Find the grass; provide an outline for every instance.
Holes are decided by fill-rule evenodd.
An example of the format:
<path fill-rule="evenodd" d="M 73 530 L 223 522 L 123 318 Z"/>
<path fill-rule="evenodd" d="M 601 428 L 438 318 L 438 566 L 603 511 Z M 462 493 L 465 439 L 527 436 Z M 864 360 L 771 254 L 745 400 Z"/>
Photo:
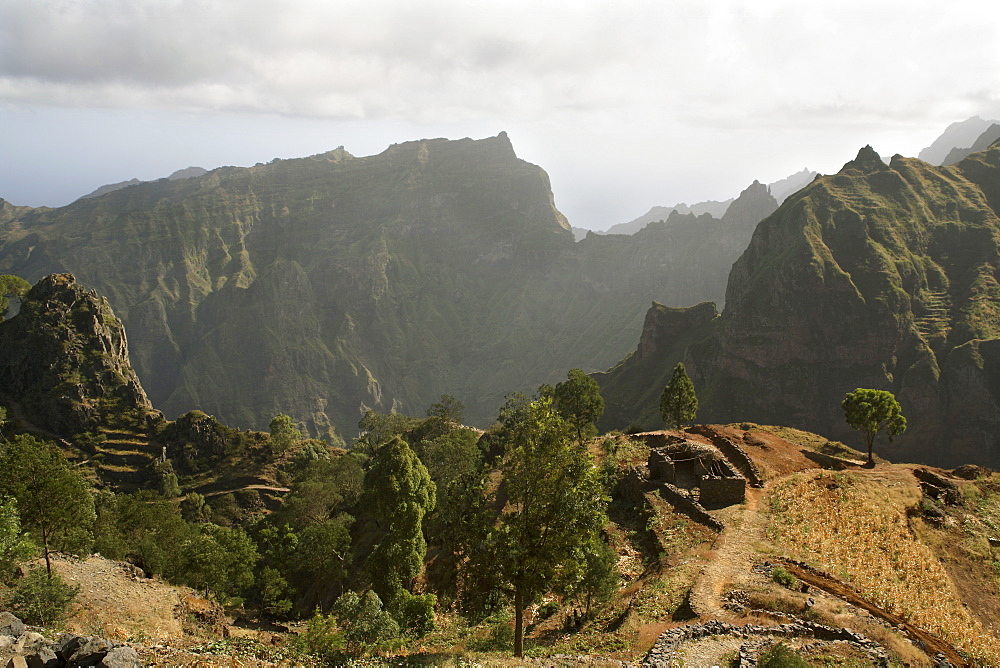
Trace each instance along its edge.
<path fill-rule="evenodd" d="M 866 599 L 924 629 L 941 636 L 983 665 L 1000 665 L 1000 643 L 965 609 L 944 568 L 931 549 L 915 537 L 908 524 L 904 509 L 898 503 L 886 502 L 885 488 L 860 476 L 820 472 L 797 476 L 772 490 L 769 502 L 773 513 L 771 531 L 773 537 L 791 553 L 796 553 L 820 568 L 850 580 Z"/>

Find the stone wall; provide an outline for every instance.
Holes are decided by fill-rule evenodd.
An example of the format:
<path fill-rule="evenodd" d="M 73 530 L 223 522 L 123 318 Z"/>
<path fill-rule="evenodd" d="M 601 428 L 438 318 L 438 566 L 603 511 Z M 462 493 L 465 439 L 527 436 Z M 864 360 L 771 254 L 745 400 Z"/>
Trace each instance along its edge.
<path fill-rule="evenodd" d="M 724 506 L 741 503 L 745 500 L 746 480 L 741 477 L 731 477 L 705 476 L 700 483 L 700 504 L 710 506 Z"/>
<path fill-rule="evenodd" d="M 688 516 L 692 519 L 713 529 L 720 532 L 726 527 L 723 523 L 714 517 L 698 502 L 693 499 L 683 490 L 669 483 L 664 483 L 659 490 L 661 497 L 673 506 L 679 512 Z"/>

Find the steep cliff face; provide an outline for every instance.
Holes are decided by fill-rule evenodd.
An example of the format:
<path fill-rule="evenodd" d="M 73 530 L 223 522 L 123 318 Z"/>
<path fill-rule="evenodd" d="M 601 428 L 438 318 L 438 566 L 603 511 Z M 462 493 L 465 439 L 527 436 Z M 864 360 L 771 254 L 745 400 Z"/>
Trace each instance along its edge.
<path fill-rule="evenodd" d="M 41 279 L 26 295 L 18 315 L 0 324 L 0 388 L 5 402 L 15 402 L 35 425 L 66 435 L 95 430 L 99 426 L 117 422 L 124 417 L 141 421 L 152 408 L 130 364 L 124 329 L 105 300 L 76 283 L 71 274 L 54 274 Z"/>
<path fill-rule="evenodd" d="M 859 386 L 889 389 L 897 395 L 911 424 L 906 434 L 883 452 L 909 459 L 946 464 L 969 461 L 995 466 L 1000 462 L 994 349 L 1000 332 L 1000 222 L 996 214 L 1000 183 L 1000 149 L 979 153 L 952 167 L 936 168 L 918 160 L 895 157 L 888 166 L 868 146 L 838 174 L 818 179 L 758 225 L 750 244 L 730 272 L 725 310 L 711 334 L 659 362 L 666 368 L 682 358 L 698 388 L 702 404 L 699 421 L 751 421 L 796 425 L 856 444 L 857 436 L 844 423 L 839 403 L 845 393 Z"/>
<path fill-rule="evenodd" d="M 547 175 L 540 168 L 518 159 L 506 134 L 483 140 L 427 140 L 395 145 L 375 157 L 357 158 L 340 149 L 303 159 L 277 161 L 247 169 L 225 167 L 195 178 L 139 184 L 54 210 L 21 210 L 0 226 L 0 271 L 34 279 L 52 272 L 71 272 L 106 296 L 128 328 L 133 363 L 155 406 L 172 418 L 196 407 L 239 427 L 263 429 L 279 411 L 293 416 L 300 428 L 313 435 L 353 434 L 363 406 L 420 414 L 444 392 L 464 400 L 470 421 L 489 421 L 507 393 L 559 380 L 568 368 L 605 369 L 627 352 L 649 302 L 684 303 L 723 298 L 725 271 L 742 249 L 738 241 L 719 256 L 710 237 L 726 230 L 652 231 L 644 236 L 596 238 L 574 244 L 569 226 L 555 207 Z"/>

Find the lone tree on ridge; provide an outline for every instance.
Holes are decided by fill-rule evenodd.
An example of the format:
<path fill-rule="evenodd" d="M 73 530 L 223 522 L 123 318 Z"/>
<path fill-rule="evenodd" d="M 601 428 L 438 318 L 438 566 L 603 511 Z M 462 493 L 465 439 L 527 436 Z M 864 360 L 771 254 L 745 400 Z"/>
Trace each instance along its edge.
<path fill-rule="evenodd" d="M 698 409 L 698 401 L 693 383 L 688 376 L 683 363 L 678 363 L 674 368 L 671 379 L 661 395 L 660 402 L 660 409 L 664 422 L 668 425 L 678 429 L 685 423 L 694 420 Z"/>
<path fill-rule="evenodd" d="M 868 466 L 874 466 L 873 451 L 873 442 L 877 433 L 884 430 L 890 443 L 894 437 L 904 432 L 907 425 L 906 418 L 902 415 L 900 405 L 892 393 L 884 390 L 858 388 L 846 394 L 842 404 L 845 414 L 845 420 L 849 426 L 862 432 L 866 439 L 868 451 Z"/>

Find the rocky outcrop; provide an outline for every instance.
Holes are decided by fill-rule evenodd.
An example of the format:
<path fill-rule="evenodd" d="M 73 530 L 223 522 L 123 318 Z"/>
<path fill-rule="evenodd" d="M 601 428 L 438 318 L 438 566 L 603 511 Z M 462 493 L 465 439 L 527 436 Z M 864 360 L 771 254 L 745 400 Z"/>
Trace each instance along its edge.
<path fill-rule="evenodd" d="M 730 272 L 724 313 L 696 338 L 673 327 L 643 332 L 640 348 L 655 340 L 655 354 L 630 358 L 599 378 L 608 404 L 619 410 L 615 426 L 655 424 L 655 401 L 665 382 L 664 372 L 682 360 L 699 393 L 701 422 L 749 421 L 796 426 L 860 447 L 860 436 L 845 424 L 840 404 L 844 394 L 860 386 L 888 390 L 897 395 L 910 426 L 892 445 L 876 442 L 882 455 L 942 466 L 971 463 L 1000 466 L 1000 308 L 1000 148 L 974 154 L 952 167 L 935 168 L 919 160 L 894 157 L 888 165 L 868 146 L 836 175 L 818 178 L 758 225 L 750 243 Z"/>
<path fill-rule="evenodd" d="M 22 411 L 35 425 L 66 435 L 95 430 L 98 426 L 114 424 L 125 418 L 141 423 L 153 409 L 130 363 L 124 327 L 105 300 L 77 283 L 71 274 L 53 274 L 42 279 L 27 293 L 16 316 L 0 324 L 0 390 L 8 401 L 18 403 Z"/>
<path fill-rule="evenodd" d="M 8 668 L 80 668 L 90 666 L 101 668 L 139 668 L 142 664 L 136 651 L 128 645 L 107 640 L 101 637 L 64 634 L 56 640 L 47 640 L 43 635 L 27 630 L 23 623 L 8 611 L 0 614 L 0 655 Z"/>

